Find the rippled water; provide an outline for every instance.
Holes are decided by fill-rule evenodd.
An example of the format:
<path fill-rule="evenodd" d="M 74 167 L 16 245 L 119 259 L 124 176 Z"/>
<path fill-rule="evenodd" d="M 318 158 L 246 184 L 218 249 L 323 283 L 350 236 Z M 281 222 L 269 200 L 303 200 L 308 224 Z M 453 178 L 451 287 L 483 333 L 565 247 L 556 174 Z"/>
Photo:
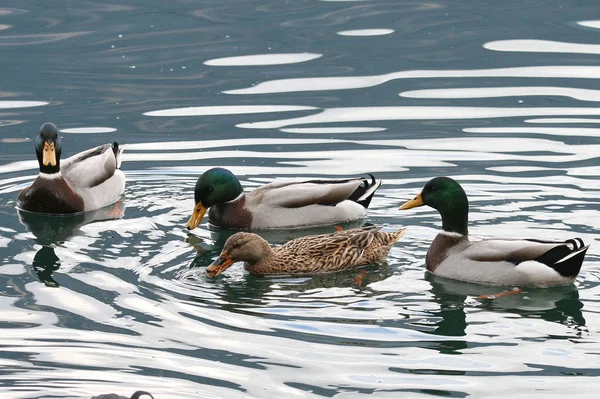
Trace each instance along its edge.
<path fill-rule="evenodd" d="M 315 397 L 507 397 L 595 397 L 600 371 L 600 247 L 597 235 L 600 187 L 600 107 L 600 23 L 595 2 L 533 1 L 480 2 L 458 1 L 229 1 L 21 2 L 7 0 L 0 7 L 0 243 L 2 262 L 0 269 L 0 391 L 2 398 L 78 398 L 111 391 L 129 395 L 136 389 L 150 390 L 156 398 Z M 190 236 L 183 228 L 193 205 L 193 186 L 199 173 L 215 165 L 232 169 L 248 189 L 276 179 L 350 176 L 371 172 L 384 179 L 368 213 L 368 223 L 408 227 L 405 237 L 391 251 L 387 265 L 369 267 L 360 287 L 355 285 L 356 271 L 305 277 L 254 278 L 236 266 L 214 281 L 203 277 L 204 267 L 216 257 L 229 233 L 203 225 Z M 475 299 L 477 295 L 497 293 L 492 288 L 432 278 L 424 273 L 424 255 L 441 222 L 432 209 L 401 212 L 396 209 L 435 175 L 449 175 L 462 182 L 471 200 L 471 235 L 478 237 L 496 236 L 581 237 L 591 245 L 580 276 L 572 287 L 533 290 L 492 300 Z M 61 127 L 65 156 L 114 139 L 127 146 L 123 166 L 128 181 L 120 219 L 111 219 L 107 209 L 83 216 L 49 219 L 16 213 L 15 197 L 37 174 L 32 139 L 46 120 Z M 271 232 L 264 235 L 275 244 L 307 232 Z"/>

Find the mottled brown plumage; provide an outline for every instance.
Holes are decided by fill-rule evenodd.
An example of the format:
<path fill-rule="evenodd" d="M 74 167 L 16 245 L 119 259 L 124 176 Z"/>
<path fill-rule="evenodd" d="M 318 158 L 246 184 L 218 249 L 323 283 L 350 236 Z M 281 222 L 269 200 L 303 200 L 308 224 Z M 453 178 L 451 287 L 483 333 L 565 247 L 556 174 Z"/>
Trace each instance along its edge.
<path fill-rule="evenodd" d="M 255 275 L 300 274 L 307 274 L 339 271 L 365 265 L 384 262 L 391 246 L 401 238 L 404 233 L 404 229 L 391 232 L 381 232 L 380 227 L 372 226 L 320 235 L 307 236 L 292 240 L 279 247 L 273 248 L 262 238 L 257 234 L 242 232 L 232 235 L 226 242 L 219 258 L 207 268 L 207 277 L 216 277 L 237 261 L 244 261 L 246 270 Z"/>

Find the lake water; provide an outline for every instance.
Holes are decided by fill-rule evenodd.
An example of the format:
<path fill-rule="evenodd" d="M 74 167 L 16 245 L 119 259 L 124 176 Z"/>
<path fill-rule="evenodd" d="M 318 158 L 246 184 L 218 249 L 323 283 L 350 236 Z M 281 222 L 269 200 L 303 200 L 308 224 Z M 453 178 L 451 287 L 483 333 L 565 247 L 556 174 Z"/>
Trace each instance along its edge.
<path fill-rule="evenodd" d="M 101 393 L 146 390 L 161 398 L 479 397 L 596 397 L 600 385 L 600 244 L 598 239 L 600 182 L 600 23 L 596 1 L 319 1 L 315 0 L 95 1 L 3 1 L 0 7 L 0 351 L 0 397 L 5 398 L 86 398 Z M 371 172 L 384 180 L 371 205 L 366 222 L 392 228 L 407 226 L 406 236 L 392 248 L 387 265 L 369 267 L 360 287 L 353 285 L 357 271 L 305 277 L 254 278 L 235 265 L 220 279 L 208 280 L 203 274 L 230 232 L 208 227 L 206 221 L 190 236 L 184 228 L 193 206 L 193 186 L 199 173 L 213 166 L 230 167 L 248 189 L 273 180 L 356 176 Z M 477 300 L 476 295 L 497 293 L 499 289 L 435 279 L 424 273 L 424 254 L 442 222 L 433 209 L 398 212 L 397 207 L 416 194 L 426 181 L 437 175 L 449 175 L 463 183 L 471 202 L 471 235 L 478 238 L 493 236 L 532 236 L 561 239 L 579 236 L 592 246 L 574 286 L 533 290 L 492 300 Z M 103 213 L 48 221 L 20 216 L 15 207 L 17 193 L 32 182 L 38 171 L 32 140 L 46 120 L 62 129 L 64 156 L 113 140 L 126 145 L 123 167 L 127 180 L 122 219 L 107 219 Z M 307 232 L 283 232 L 264 234 L 274 244 Z"/>

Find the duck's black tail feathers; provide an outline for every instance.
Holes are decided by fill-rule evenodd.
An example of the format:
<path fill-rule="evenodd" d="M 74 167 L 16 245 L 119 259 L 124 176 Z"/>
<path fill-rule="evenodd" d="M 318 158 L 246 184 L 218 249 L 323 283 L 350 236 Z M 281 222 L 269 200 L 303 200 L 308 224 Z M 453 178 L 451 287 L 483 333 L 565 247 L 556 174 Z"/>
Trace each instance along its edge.
<path fill-rule="evenodd" d="M 139 399 L 141 396 L 146 395 L 150 396 L 150 398 L 154 399 L 154 397 L 149 393 L 145 391 L 136 391 L 131 397 L 130 399 Z"/>
<path fill-rule="evenodd" d="M 564 244 L 555 247 L 545 253 L 537 258 L 535 260 L 552 268 L 565 277 L 575 277 L 579 274 L 587 249 L 588 251 L 589 245 L 585 246 L 583 240 L 579 238 L 566 240 Z"/>
<path fill-rule="evenodd" d="M 362 184 L 354 191 L 348 199 L 353 201 L 361 205 L 365 208 L 369 207 L 371 200 L 374 194 L 377 189 L 382 184 L 382 180 L 376 180 L 375 176 L 371 174 L 368 174 L 372 180 L 364 179 Z"/>
<path fill-rule="evenodd" d="M 139 390 L 141 391 L 139 391 L 134 392 L 130 398 L 128 398 L 124 396 L 112 393 L 110 394 L 104 394 L 92 397 L 91 399 L 138 399 L 145 395 L 149 396 L 151 399 L 155 399 L 154 398 L 149 392 Z"/>
<path fill-rule="evenodd" d="M 113 151 L 116 161 L 117 168 L 120 168 L 121 166 L 121 157 L 123 150 L 123 148 L 119 146 L 118 142 L 114 141 L 112 147 Z"/>

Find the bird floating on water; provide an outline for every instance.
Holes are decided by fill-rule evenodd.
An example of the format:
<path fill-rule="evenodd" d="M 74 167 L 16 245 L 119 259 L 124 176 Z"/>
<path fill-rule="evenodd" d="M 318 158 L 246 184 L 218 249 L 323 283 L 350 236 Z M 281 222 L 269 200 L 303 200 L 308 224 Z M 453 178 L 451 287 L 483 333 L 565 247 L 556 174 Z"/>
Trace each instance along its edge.
<path fill-rule="evenodd" d="M 370 179 L 364 178 L 356 178 L 332 180 L 312 180 L 297 182 L 278 182 L 267 184 L 245 194 L 238 179 L 229 170 L 222 168 L 214 168 L 206 171 L 199 177 L 195 186 L 195 205 L 193 213 L 186 226 L 189 231 L 197 227 L 208 209 L 209 213 L 209 222 L 218 227 L 243 230 L 250 229 L 294 229 L 338 224 L 362 219 L 376 189 L 381 185 L 381 181 L 370 175 Z"/>
<path fill-rule="evenodd" d="M 74 155 L 61 161 L 62 141 L 56 126 L 51 123 L 46 123 L 41 126 L 39 135 L 35 138 L 35 150 L 39 165 L 39 174 L 32 184 L 20 192 L 17 199 L 17 206 L 21 209 L 32 212 L 54 214 L 69 214 L 99 209 L 115 202 L 120 198 L 124 191 L 125 185 L 125 177 L 120 169 L 122 149 L 116 142 L 100 146 Z"/>
<path fill-rule="evenodd" d="M 308 274 L 339 271 L 354 268 L 360 266 L 384 262 L 392 245 L 400 239 L 404 233 L 404 229 L 388 232 L 380 231 L 380 227 L 371 226 L 361 228 L 339 231 L 329 234 L 316 235 L 301 237 L 290 241 L 278 247 L 272 248 L 267 241 L 255 233 L 239 232 L 228 238 L 220 255 L 214 263 L 207 268 L 206 275 L 211 278 L 218 276 L 237 261 L 244 261 L 246 270 L 255 275 L 275 275 Z"/>
<path fill-rule="evenodd" d="M 503 285 L 547 287 L 572 284 L 580 271 L 588 246 L 579 238 L 574 238 L 563 241 L 550 241 L 538 239 L 488 239 L 475 242 L 470 240 L 468 234 L 468 198 L 459 183 L 448 177 L 436 177 L 428 182 L 416 197 L 402 205 L 399 209 L 403 210 L 426 205 L 438 210 L 442 219 L 442 230 L 434 239 L 426 255 L 426 264 L 427 270 L 437 275 L 458 280 L 491 285 Z"/>

